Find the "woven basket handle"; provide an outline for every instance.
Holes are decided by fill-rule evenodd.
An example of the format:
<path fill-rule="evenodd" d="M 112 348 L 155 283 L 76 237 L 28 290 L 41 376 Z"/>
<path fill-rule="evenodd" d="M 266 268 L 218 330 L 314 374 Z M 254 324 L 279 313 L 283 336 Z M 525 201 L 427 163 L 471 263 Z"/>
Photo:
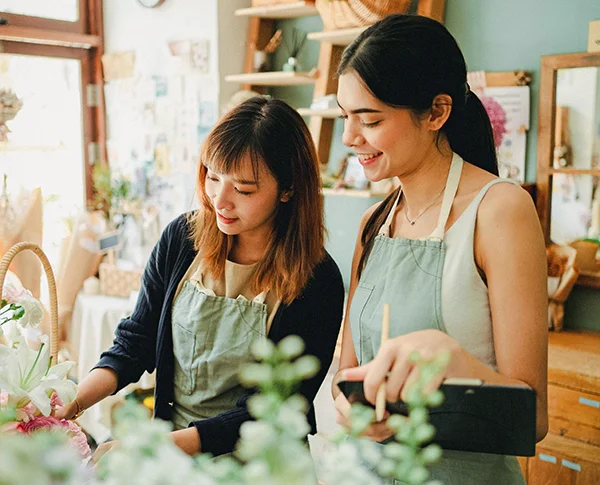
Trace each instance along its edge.
<path fill-rule="evenodd" d="M 52 357 L 52 365 L 56 364 L 58 360 L 58 313 L 57 294 L 54 273 L 46 255 L 38 245 L 34 243 L 24 242 L 16 244 L 7 251 L 0 263 L 0 301 L 2 296 L 2 291 L 6 274 L 10 264 L 15 256 L 20 252 L 24 250 L 30 250 L 34 252 L 40 260 L 45 271 L 48 282 L 50 301 L 51 331 L 51 341 L 50 354 Z"/>

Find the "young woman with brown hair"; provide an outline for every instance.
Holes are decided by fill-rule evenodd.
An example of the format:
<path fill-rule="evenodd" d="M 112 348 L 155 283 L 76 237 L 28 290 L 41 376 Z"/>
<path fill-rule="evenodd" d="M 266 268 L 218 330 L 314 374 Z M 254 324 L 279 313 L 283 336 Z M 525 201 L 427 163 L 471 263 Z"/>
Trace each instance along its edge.
<path fill-rule="evenodd" d="M 133 313 L 119 324 L 113 347 L 103 354 L 98 364 L 80 385 L 76 400 L 61 410 L 61 415 L 68 418 L 140 378 L 143 372 L 156 370 L 155 417 L 174 422 L 174 442 L 188 453 L 207 452 L 217 455 L 232 452 L 242 423 L 250 419 L 246 404 L 249 392 L 240 386 L 237 377 L 241 366 L 251 361 L 250 347 L 257 339 L 268 338 L 276 342 L 293 333 L 304 340 L 307 353 L 317 357 L 321 365 L 319 373 L 301 385 L 300 391 L 311 404 L 329 368 L 341 322 L 344 291 L 339 268 L 324 249 L 324 221 L 316 152 L 307 127 L 297 112 L 283 102 L 265 97 L 255 97 L 232 109 L 213 129 L 203 144 L 197 182 L 200 209 L 178 218 L 168 225 L 152 253 L 144 274 L 139 298 Z M 312 406 L 307 417 L 315 432 L 315 418 Z"/>

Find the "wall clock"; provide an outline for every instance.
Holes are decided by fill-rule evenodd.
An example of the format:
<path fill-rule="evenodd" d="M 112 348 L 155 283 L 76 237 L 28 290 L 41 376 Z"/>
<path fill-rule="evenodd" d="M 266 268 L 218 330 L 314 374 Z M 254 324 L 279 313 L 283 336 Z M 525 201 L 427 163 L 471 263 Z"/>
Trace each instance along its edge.
<path fill-rule="evenodd" d="M 149 8 L 155 8 L 161 5 L 166 1 L 164 0 L 138 0 L 138 3 L 144 7 Z"/>

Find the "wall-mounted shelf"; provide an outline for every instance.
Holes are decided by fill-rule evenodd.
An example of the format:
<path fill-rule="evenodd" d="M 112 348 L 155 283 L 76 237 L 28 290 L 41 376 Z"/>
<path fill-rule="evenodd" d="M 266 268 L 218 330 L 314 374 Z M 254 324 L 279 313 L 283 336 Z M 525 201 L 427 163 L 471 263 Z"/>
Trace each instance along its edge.
<path fill-rule="evenodd" d="M 322 195 L 339 196 L 345 196 L 363 198 L 367 198 L 377 196 L 380 194 L 373 194 L 370 190 L 366 190 L 344 189 L 322 188 Z"/>
<path fill-rule="evenodd" d="M 349 44 L 362 32 L 367 29 L 367 25 L 363 27 L 359 27 L 353 28 L 319 32 L 312 32 L 307 34 L 308 39 L 317 41 L 330 43 L 334 45 L 339 45 L 344 46 Z"/>
<path fill-rule="evenodd" d="M 319 116 L 323 118 L 337 118 L 341 116 L 342 112 L 340 108 L 319 109 L 303 108 L 299 108 L 297 111 L 303 116 Z"/>
<path fill-rule="evenodd" d="M 298 1 L 298 2 L 271 5 L 265 6 L 240 9 L 235 11 L 235 16 L 252 16 L 264 18 L 277 19 L 294 18 L 318 15 L 318 12 L 313 2 Z"/>
<path fill-rule="evenodd" d="M 281 86 L 304 85 L 315 84 L 315 78 L 307 72 L 290 72 L 276 71 L 274 72 L 263 72 L 229 75 L 225 77 L 225 81 L 230 82 L 237 82 L 243 84 L 261 86 Z"/>
<path fill-rule="evenodd" d="M 560 169 L 550 168 L 549 171 L 552 174 L 560 174 L 583 175 L 587 175 L 600 176 L 600 169 L 596 168 L 597 169 L 586 169 L 570 168 L 566 168 Z"/>

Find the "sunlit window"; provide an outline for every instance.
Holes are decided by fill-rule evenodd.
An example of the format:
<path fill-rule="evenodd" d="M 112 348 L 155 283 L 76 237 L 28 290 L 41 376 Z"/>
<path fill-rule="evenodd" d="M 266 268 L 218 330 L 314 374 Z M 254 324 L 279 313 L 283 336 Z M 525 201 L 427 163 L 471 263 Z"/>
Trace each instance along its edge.
<path fill-rule="evenodd" d="M 0 0 L 0 12 L 47 18 L 51 19 L 75 22 L 79 19 L 79 0 Z"/>

